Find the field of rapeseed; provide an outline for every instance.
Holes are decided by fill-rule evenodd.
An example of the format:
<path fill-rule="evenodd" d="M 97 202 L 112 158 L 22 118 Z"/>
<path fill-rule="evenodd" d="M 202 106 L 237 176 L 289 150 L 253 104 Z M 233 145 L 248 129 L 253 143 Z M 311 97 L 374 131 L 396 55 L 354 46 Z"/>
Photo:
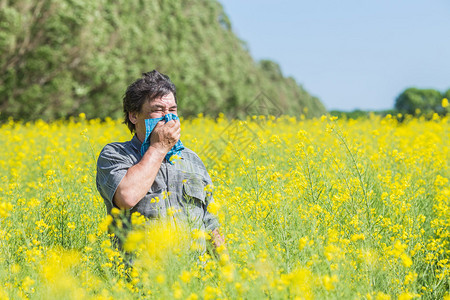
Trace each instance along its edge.
<path fill-rule="evenodd" d="M 450 207 L 450 119 L 436 116 L 431 120 L 407 118 L 401 123 L 393 117 L 354 120 L 275 118 L 256 117 L 243 121 L 214 120 L 201 116 L 192 120 L 182 120 L 182 142 L 201 156 L 213 178 L 215 202 L 208 208 L 220 218 L 228 249 L 196 257 L 195 240 L 206 233 L 162 225 L 163 231 L 146 226 L 142 216 L 133 215 L 132 222 L 136 230 L 129 236 L 125 247 L 135 253 L 133 267 L 126 266 L 120 253 L 112 247 L 106 228 L 112 219 L 106 217 L 103 203 L 95 187 L 96 159 L 105 143 L 131 139 L 126 126 L 115 120 L 85 120 L 82 115 L 75 120 L 50 123 L 10 123 L 0 126 L 0 299 L 120 299 L 124 298 L 235 299 L 295 299 L 449 299 L 450 249 L 449 243 Z"/>

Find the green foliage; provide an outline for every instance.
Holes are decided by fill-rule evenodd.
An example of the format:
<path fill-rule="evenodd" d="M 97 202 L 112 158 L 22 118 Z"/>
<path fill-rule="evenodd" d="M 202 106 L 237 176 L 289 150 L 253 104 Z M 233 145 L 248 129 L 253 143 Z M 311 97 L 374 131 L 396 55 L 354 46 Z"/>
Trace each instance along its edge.
<path fill-rule="evenodd" d="M 443 94 L 444 95 L 442 96 L 448 100 L 450 100 L 450 89 L 449 89 Z"/>
<path fill-rule="evenodd" d="M 446 112 L 445 108 L 443 108 L 441 104 L 444 97 L 439 91 L 431 89 L 408 88 L 398 96 L 395 103 L 395 107 L 399 112 L 404 114 L 419 115 L 429 115 L 433 113 L 445 114 Z"/>
<path fill-rule="evenodd" d="M 397 111 L 393 109 L 376 111 L 365 111 L 357 109 L 349 112 L 343 111 L 333 110 L 329 112 L 331 116 L 335 116 L 339 118 L 340 119 L 355 119 L 353 120 L 362 119 L 367 119 L 371 117 L 371 115 L 375 115 L 383 117 L 385 117 L 388 115 L 395 116 L 399 113 Z"/>
<path fill-rule="evenodd" d="M 231 30 L 231 24 L 218 1 L 197 0 L 188 2 L 172 0 L 158 1 L 120 0 L 116 1 L 104 0 L 93 1 L 83 0 L 38 0 L 0 1 L 0 121 L 9 118 L 29 120 L 41 119 L 48 120 L 76 115 L 84 111 L 89 118 L 121 117 L 121 100 L 126 87 L 144 72 L 154 69 L 169 75 L 177 86 L 181 113 L 185 116 L 192 116 L 201 112 L 214 116 L 221 112 L 240 117 L 248 113 L 246 108 L 260 93 L 264 93 L 283 113 L 312 116 L 317 116 L 325 113 L 325 108 L 317 98 L 311 96 L 291 78 L 284 78 L 277 63 L 268 61 L 254 62 L 243 44 Z"/>
<path fill-rule="evenodd" d="M 368 111 L 363 111 L 358 109 L 350 112 L 341 111 L 335 110 L 329 112 L 331 116 L 335 116 L 339 118 L 340 119 L 351 119 L 368 118 L 370 112 Z"/>

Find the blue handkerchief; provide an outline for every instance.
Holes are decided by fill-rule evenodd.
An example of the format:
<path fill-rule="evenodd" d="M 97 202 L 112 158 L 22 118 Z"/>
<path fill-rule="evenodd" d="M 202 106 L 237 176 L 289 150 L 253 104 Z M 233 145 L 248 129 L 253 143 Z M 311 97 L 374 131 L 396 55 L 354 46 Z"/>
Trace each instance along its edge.
<path fill-rule="evenodd" d="M 171 120 L 179 120 L 178 116 L 174 114 L 167 114 L 163 117 L 150 119 L 145 119 L 146 133 L 146 135 L 143 143 L 140 150 L 141 152 L 142 157 L 144 154 L 148 149 L 150 145 L 150 135 L 158 122 L 162 120 L 166 123 Z M 174 155 L 181 156 L 181 151 L 185 148 L 179 139 L 177 142 L 166 155 L 165 157 L 169 163 L 173 164 L 173 163 L 170 158 Z"/>

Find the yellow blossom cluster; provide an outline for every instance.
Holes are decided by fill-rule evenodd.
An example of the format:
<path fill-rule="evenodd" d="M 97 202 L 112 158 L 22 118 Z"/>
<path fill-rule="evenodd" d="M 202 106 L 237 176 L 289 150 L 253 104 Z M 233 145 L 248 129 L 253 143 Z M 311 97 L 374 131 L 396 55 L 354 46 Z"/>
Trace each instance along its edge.
<path fill-rule="evenodd" d="M 448 299 L 450 268 L 450 126 L 449 118 L 436 116 L 430 119 L 390 116 L 343 120 L 327 116 L 317 119 L 254 116 L 243 120 L 229 120 L 222 115 L 215 119 L 203 116 L 187 120 L 181 118 L 183 144 L 199 154 L 210 174 L 215 187 L 208 186 L 206 192 L 213 193 L 214 201 L 207 209 L 218 216 L 227 246 L 213 249 L 209 233 L 181 227 L 172 222 L 180 212 L 169 207 L 167 220 L 149 220 L 137 213 L 121 220 L 123 212 L 115 208 L 108 217 L 95 185 L 96 160 L 102 147 L 109 142 L 130 140 L 131 135 L 119 120 L 87 120 L 83 115 L 65 121 L 22 123 L 10 121 L 0 126 L 0 236 L 0 299 L 327 299 Z M 108 230 L 112 227 L 124 229 L 123 251 L 119 250 L 118 238 Z M 167 201 L 168 193 L 154 202 Z M 201 243 L 205 239 L 207 244 L 204 252 Z"/>

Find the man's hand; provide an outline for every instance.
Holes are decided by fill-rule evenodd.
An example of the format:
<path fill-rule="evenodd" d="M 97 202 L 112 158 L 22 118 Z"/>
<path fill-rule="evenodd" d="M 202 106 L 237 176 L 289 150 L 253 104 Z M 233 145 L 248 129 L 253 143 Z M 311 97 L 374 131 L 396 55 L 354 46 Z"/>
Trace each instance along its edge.
<path fill-rule="evenodd" d="M 181 129 L 179 120 L 172 120 L 165 123 L 162 121 L 158 122 L 155 127 L 151 134 L 150 139 L 150 147 L 153 147 L 167 154 L 170 150 L 177 142 L 180 138 L 181 134 Z"/>
<path fill-rule="evenodd" d="M 230 262 L 230 256 L 227 248 L 226 245 L 224 237 L 221 235 L 218 229 L 216 229 L 211 232 L 211 234 L 213 245 L 213 254 L 222 262 L 227 263 L 225 262 Z"/>
<path fill-rule="evenodd" d="M 220 234 L 219 230 L 216 227 L 211 233 L 214 246 L 217 250 L 217 248 L 222 246 L 225 248 L 226 248 L 225 241 L 224 237 Z"/>

